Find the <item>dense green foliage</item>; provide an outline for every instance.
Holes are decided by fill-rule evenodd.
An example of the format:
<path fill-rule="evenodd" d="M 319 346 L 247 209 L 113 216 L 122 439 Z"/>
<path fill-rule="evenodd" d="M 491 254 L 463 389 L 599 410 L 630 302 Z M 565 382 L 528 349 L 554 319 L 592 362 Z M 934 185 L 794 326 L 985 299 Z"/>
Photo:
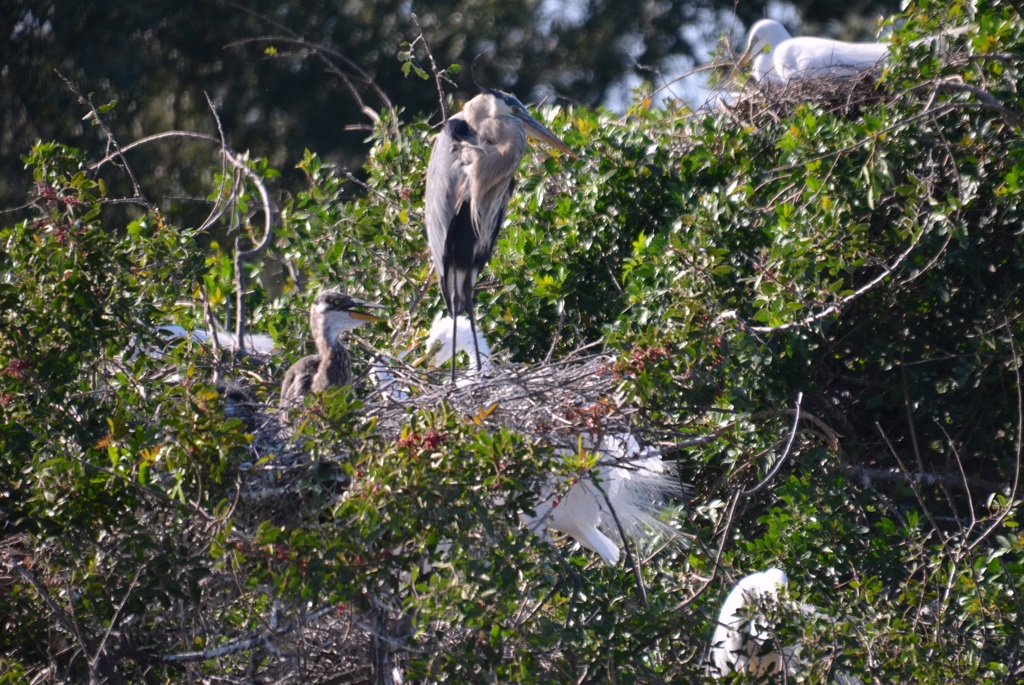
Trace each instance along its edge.
<path fill-rule="evenodd" d="M 466 417 L 444 403 L 402 414 L 397 434 L 367 416 L 374 390 L 367 381 L 309 400 L 286 444 L 269 445 L 237 419 L 226 420 L 215 373 L 247 378 L 270 407 L 285 365 L 306 353 L 308 291 L 331 284 L 388 306 L 390 325 L 363 329 L 370 346 L 396 352 L 418 344 L 440 304 L 422 231 L 422 188 L 432 135 L 429 125 L 381 116 L 360 181 L 308 151 L 296 160 L 304 189 L 281 200 L 270 246 L 241 260 L 248 328 L 272 334 L 282 354 L 269 360 L 218 356 L 202 345 L 158 338 L 160 323 L 205 326 L 204 304 L 226 321 L 235 315 L 235 252 L 260 244 L 261 190 L 281 181 L 266 161 L 229 154 L 211 168 L 183 169 L 210 180 L 211 220 L 183 227 L 155 208 L 118 226 L 119 197 L 111 188 L 132 185 L 121 162 L 89 166 L 82 152 L 45 142 L 25 153 L 35 200 L 0 228 L 0 682 L 193 682 L 198 680 L 356 682 L 367 679 L 367 624 L 389 616 L 408 678 L 444 682 L 694 682 L 705 678 L 704 655 L 721 599 L 736 577 L 774 565 L 790 573 L 790 595 L 820 608 L 814 617 L 781 607 L 776 641 L 803 642 L 804 682 L 824 682 L 841 669 L 874 682 L 991 683 L 1020 681 L 1024 545 L 1017 531 L 1023 407 L 1020 378 L 1024 324 L 1024 148 L 1019 91 L 1024 84 L 1024 21 L 1012 3 L 918 3 L 894 21 L 894 56 L 880 77 L 760 93 L 749 84 L 736 102 L 713 111 L 653 110 L 642 92 L 625 116 L 576 108 L 539 112 L 580 158 L 527 155 L 496 254 L 479 288 L 479 321 L 504 363 L 536 364 L 602 338 L 618 358 L 613 369 L 637 415 L 636 432 L 661 445 L 695 492 L 670 515 L 683 536 L 644 553 L 638 566 L 606 567 L 568 540 L 552 550 L 520 527 L 517 517 L 546 473 L 579 471 L 529 435 L 483 426 L 489 407 Z M 967 27 L 942 50 L 916 40 L 942 28 Z M 279 297 L 260 281 L 283 264 L 289 276 Z M 364 369 L 368 347 L 352 351 Z"/>
<path fill-rule="evenodd" d="M 658 3 L 527 0 L 415 0 L 150 0 L 144 3 L 91 0 L 10 0 L 0 18 L 0 150 L 0 206 L 22 205 L 31 190 L 16 156 L 35 140 L 59 140 L 91 152 L 103 148 L 103 134 L 83 124 L 75 96 L 63 86 L 61 74 L 103 103 L 116 100 L 120 106 L 108 116 L 111 127 L 126 140 L 169 129 L 217 132 L 206 98 L 213 100 L 237 150 L 251 149 L 290 173 L 298 151 L 311 148 L 327 161 L 358 170 L 366 156 L 365 138 L 374 123 L 367 112 L 388 113 L 394 106 L 416 117 L 438 119 L 439 100 L 434 84 L 405 74 L 432 70 L 420 31 L 427 37 L 436 64 L 462 66 L 457 88 L 472 94 L 475 80 L 516 93 L 527 102 L 556 96 L 592 107 L 615 93 L 628 99 L 628 84 L 634 80 L 657 83 L 689 67 L 724 33 L 734 30 L 734 17 L 748 26 L 765 12 L 765 0 L 737 4 L 723 0 L 666 0 Z M 190 221 L 200 221 L 202 209 L 195 202 L 209 184 L 209 146 L 179 141 L 130 157 L 138 173 L 148 178 L 147 191 L 167 211 Z M 896 0 L 800 0 L 791 16 L 834 34 L 838 18 L 848 39 L 872 37 L 879 17 L 898 8 Z M 301 188 L 300 175 L 286 173 L 285 190 Z M 104 220 L 114 223 L 124 217 L 115 212 Z"/>

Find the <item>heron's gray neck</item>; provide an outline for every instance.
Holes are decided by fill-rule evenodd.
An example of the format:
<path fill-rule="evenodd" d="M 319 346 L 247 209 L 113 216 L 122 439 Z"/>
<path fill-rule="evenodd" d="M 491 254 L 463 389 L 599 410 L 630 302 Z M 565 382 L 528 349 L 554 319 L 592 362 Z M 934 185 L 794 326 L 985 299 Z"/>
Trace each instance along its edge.
<path fill-rule="evenodd" d="M 320 351 L 318 368 L 313 381 L 312 391 L 319 391 L 330 387 L 335 387 L 349 384 L 351 377 L 351 363 L 349 354 L 337 337 L 333 342 L 324 349 Z"/>

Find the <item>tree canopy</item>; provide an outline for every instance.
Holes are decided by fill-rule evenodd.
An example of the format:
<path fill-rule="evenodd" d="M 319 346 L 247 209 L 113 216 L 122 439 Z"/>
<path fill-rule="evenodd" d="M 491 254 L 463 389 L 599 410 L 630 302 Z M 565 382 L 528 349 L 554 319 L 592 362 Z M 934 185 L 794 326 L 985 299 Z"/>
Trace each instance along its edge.
<path fill-rule="evenodd" d="M 301 187 L 290 193 L 269 155 L 239 153 L 234 131 L 147 118 L 161 103 L 139 107 L 82 90 L 73 73 L 66 74 L 88 147 L 42 141 L 24 151 L 31 202 L 3 216 L 0 240 L 0 682 L 368 682 L 388 658 L 416 682 L 696 682 L 707 677 L 706 652 L 721 600 L 738 577 L 775 566 L 789 573 L 791 602 L 759 610 L 772 629 L 766 649 L 800 642 L 803 682 L 828 682 L 842 671 L 868 682 L 997 683 L 1020 681 L 1022 543 L 1018 528 L 1024 410 L 1020 376 L 1024 319 L 1022 86 L 1024 22 L 1015 2 L 920 2 L 888 19 L 893 54 L 881 70 L 850 78 L 761 87 L 738 76 L 715 109 L 653 108 L 648 88 L 622 113 L 580 106 L 545 107 L 537 113 L 580 157 L 526 156 L 493 260 L 479 288 L 478 318 L 504 369 L 517 379 L 571 366 L 588 344 L 604 356 L 586 375 L 608 385 L 599 398 L 552 402 L 546 421 L 509 418 L 513 402 L 442 386 L 443 377 L 400 364 L 418 354 L 439 301 L 422 227 L 422 191 L 433 131 L 429 118 L 378 108 L 359 175 L 309 149 L 298 160 Z M 665 529 L 609 567 L 565 537 L 547 546 L 518 523 L 545 482 L 568 488 L 596 466 L 583 434 L 629 430 L 692 486 L 665 511 Z M 358 375 L 354 385 L 310 398 L 284 429 L 273 407 L 283 369 L 307 352 L 311 291 L 331 285 L 386 305 L 391 320 L 349 340 Z M 268 334 L 278 352 L 237 356 L 192 339 L 160 336 L 163 323 L 198 331 L 218 326 Z M 169 153 L 187 144 L 176 168 L 202 201 L 199 218 L 150 192 Z M 386 402 L 364 372 L 379 354 L 390 358 L 412 397 Z M 430 40 L 437 71 L 410 45 L 431 86 L 446 89 L 444 40 Z M 244 381 L 254 415 L 239 416 L 218 380 Z M 195 109 L 196 117 L 238 106 L 225 91 Z M 551 434 L 579 438 L 571 459 L 554 454 Z M 283 291 L 260 280 L 269 271 L 285 273 Z"/>
<path fill-rule="evenodd" d="M 178 129 L 216 133 L 206 98 L 212 99 L 236 149 L 251 150 L 285 172 L 289 192 L 301 188 L 301 176 L 291 172 L 303 149 L 316 150 L 325 160 L 357 171 L 366 156 L 365 139 L 374 122 L 365 114 L 398 107 L 406 117 L 438 119 L 439 102 L 433 84 L 405 76 L 400 54 L 407 51 L 421 68 L 431 69 L 420 33 L 426 37 L 438 67 L 462 66 L 456 95 L 475 94 L 474 81 L 515 92 L 526 101 L 551 97 L 588 106 L 598 105 L 627 74 L 657 83 L 660 74 L 671 75 L 673 60 L 700 54 L 732 28 L 734 3 L 713 0 L 649 3 L 464 0 L 460 2 L 328 1 L 263 0 L 241 3 L 224 0 L 159 1 L 140 3 L 112 3 L 93 0 L 16 0 L 0 22 L 5 41 L 0 45 L 0 109 L 3 113 L 0 147 L 6 151 L 0 172 L 0 207 L 23 203 L 28 191 L 18 157 L 30 141 L 60 140 L 89 151 L 103 144 L 95 129 L 82 125 L 76 99 L 64 86 L 55 70 L 103 103 L 115 100 L 121 105 L 109 115 L 109 123 L 122 137 L 134 139 L 155 131 Z M 132 161 L 154 180 L 149 190 L 177 208 L 202 190 L 190 171 L 206 146 L 177 145 Z M 858 14 L 851 36 L 870 36 L 879 17 L 898 8 L 893 0 L 871 0 L 827 11 L 837 3 L 807 3 L 808 20 Z M 764 1 L 735 6 L 740 21 L 748 25 L 764 12 Z"/>

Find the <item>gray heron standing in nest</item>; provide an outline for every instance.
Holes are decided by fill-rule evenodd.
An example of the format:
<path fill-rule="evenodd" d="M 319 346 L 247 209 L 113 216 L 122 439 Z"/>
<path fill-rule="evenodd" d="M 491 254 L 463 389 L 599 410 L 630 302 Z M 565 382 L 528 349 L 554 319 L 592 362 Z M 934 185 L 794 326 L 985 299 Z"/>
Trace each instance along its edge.
<path fill-rule="evenodd" d="M 460 314 L 467 313 L 475 339 L 475 328 L 473 291 L 476 280 L 492 255 L 514 184 L 514 174 L 525 152 L 527 136 L 574 156 L 566 144 L 535 119 L 515 96 L 501 91 L 487 89 L 468 102 L 460 113 L 448 119 L 436 138 L 427 171 L 425 198 L 426 229 L 430 250 L 447 309 L 454 322 Z M 476 349 L 476 362 L 480 367 L 480 355 Z M 453 357 L 452 382 L 456 378 Z"/>
<path fill-rule="evenodd" d="M 368 322 L 384 320 L 356 308 L 383 308 L 381 305 L 354 298 L 337 291 L 325 291 L 316 296 L 310 310 L 310 322 L 317 353 L 300 359 L 289 368 L 282 383 L 280 405 L 284 410 L 301 403 L 306 395 L 333 387 L 348 385 L 351 380 L 350 356 L 340 341 L 340 334 L 354 329 Z"/>

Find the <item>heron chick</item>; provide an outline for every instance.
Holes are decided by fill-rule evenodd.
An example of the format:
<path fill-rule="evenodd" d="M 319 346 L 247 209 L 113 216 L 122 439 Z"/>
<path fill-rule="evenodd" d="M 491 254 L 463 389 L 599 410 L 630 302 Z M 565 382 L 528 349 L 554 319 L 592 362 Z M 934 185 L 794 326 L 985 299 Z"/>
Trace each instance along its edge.
<path fill-rule="evenodd" d="M 282 383 L 280 405 L 284 410 L 301 403 L 306 395 L 333 387 L 348 385 L 351 380 L 351 364 L 349 355 L 340 340 L 340 334 L 354 329 L 368 322 L 382 321 L 382 318 L 360 311 L 355 308 L 384 308 L 380 305 L 355 298 L 333 290 L 320 293 L 314 300 L 310 310 L 310 322 L 317 353 L 302 358 L 289 368 Z"/>
<path fill-rule="evenodd" d="M 533 117 L 515 96 L 501 91 L 488 89 L 465 104 L 462 111 L 448 119 L 436 137 L 427 172 L 425 198 L 426 230 L 434 265 L 448 312 L 453 320 L 465 312 L 475 335 L 473 288 L 479 275 L 491 257 L 514 185 L 514 174 L 525 152 L 528 136 L 575 157 L 567 145 Z M 479 350 L 475 349 L 479 368 Z M 456 378 L 453 363 L 452 382 Z"/>

